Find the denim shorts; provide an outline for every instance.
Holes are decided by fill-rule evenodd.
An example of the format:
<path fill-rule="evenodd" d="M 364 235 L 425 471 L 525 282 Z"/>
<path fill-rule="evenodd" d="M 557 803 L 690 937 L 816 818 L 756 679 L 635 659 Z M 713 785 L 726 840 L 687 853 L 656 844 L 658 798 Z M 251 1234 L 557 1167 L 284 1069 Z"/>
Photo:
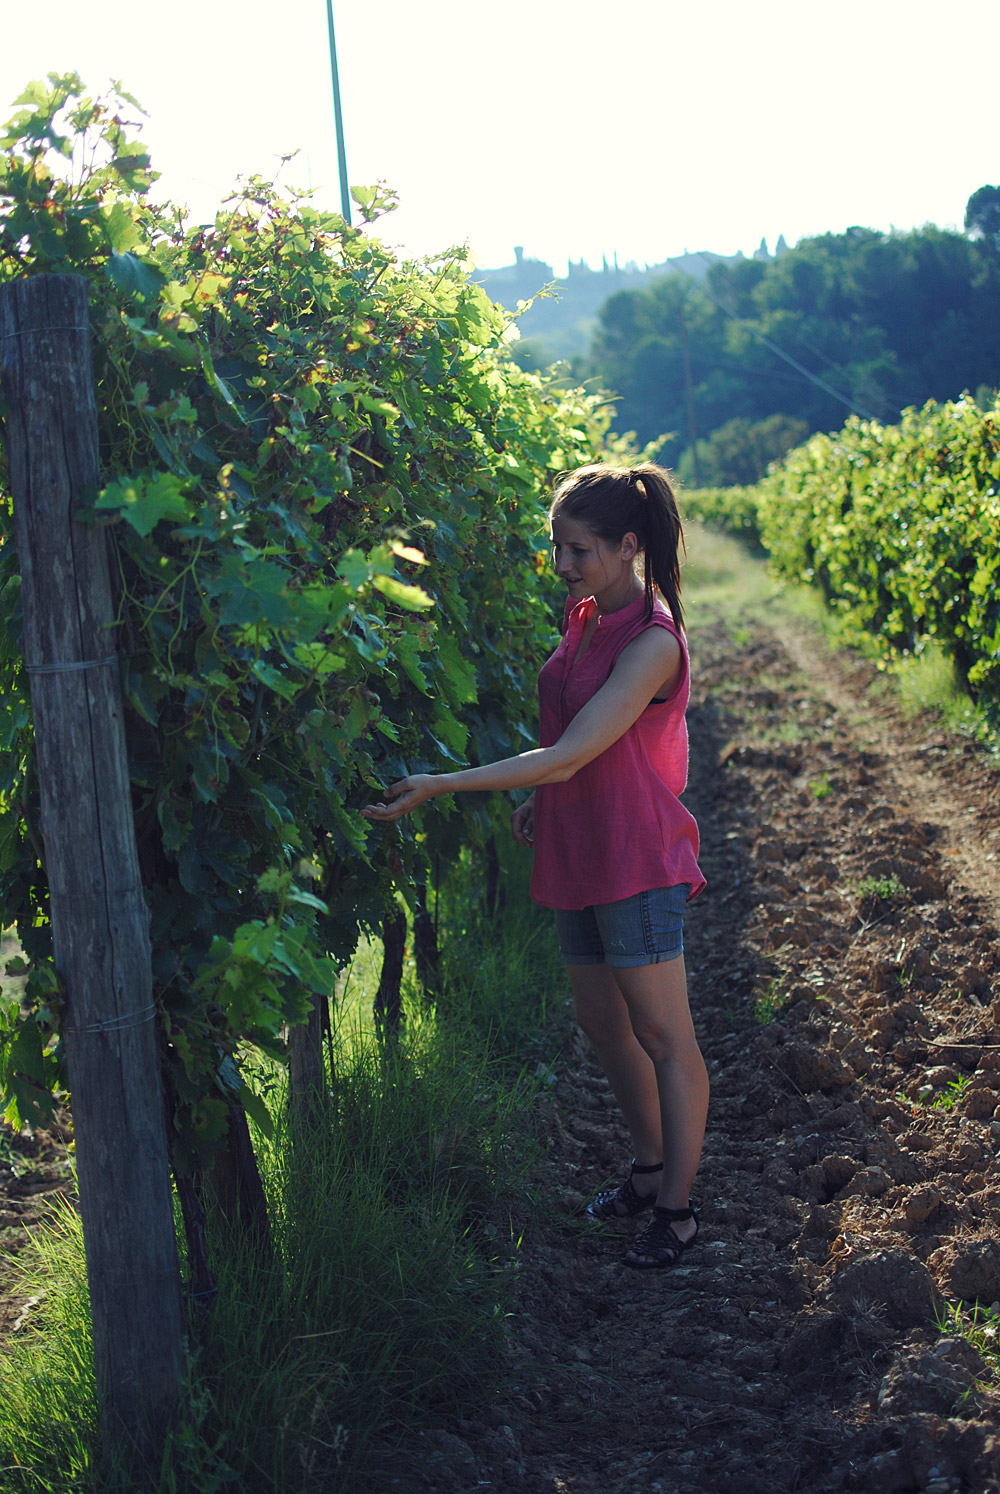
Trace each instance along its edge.
<path fill-rule="evenodd" d="M 604 964 L 616 968 L 636 967 L 668 961 L 680 955 L 683 949 L 683 916 L 691 884 L 680 885 L 644 891 L 625 899 L 578 910 L 555 910 L 557 936 L 564 960 L 569 964 L 584 965 Z"/>

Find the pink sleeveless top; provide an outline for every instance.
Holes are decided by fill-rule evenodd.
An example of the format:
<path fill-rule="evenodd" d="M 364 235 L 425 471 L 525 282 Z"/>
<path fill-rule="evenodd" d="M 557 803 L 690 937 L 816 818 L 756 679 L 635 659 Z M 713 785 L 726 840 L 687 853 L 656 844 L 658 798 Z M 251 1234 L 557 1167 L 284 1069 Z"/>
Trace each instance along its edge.
<path fill-rule="evenodd" d="M 659 598 L 648 621 L 643 596 L 619 611 L 601 617 L 585 653 L 574 664 L 586 622 L 596 604 L 592 597 L 568 607 L 562 641 L 539 674 L 540 747 L 553 746 L 578 712 L 606 682 L 622 650 L 648 626 L 665 627 L 680 640 L 682 655 L 681 674 L 668 700 L 650 705 L 620 738 L 567 781 L 539 786 L 535 792 L 532 898 L 544 906 L 569 910 L 620 900 L 650 889 L 690 883 L 692 898 L 706 886 L 697 862 L 699 840 L 696 820 L 678 800 L 687 782 L 688 746 L 685 712 L 689 695 L 689 664 L 684 640 Z"/>

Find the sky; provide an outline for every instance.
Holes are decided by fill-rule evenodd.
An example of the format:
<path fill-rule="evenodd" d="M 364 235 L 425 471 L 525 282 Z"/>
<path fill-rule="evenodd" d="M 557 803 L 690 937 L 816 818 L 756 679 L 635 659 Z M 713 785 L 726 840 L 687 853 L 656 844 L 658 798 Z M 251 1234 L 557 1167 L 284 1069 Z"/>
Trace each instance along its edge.
<path fill-rule="evenodd" d="M 484 268 L 511 263 L 515 244 L 564 273 L 567 260 L 657 263 L 688 249 L 730 254 L 851 226 L 904 230 L 930 222 L 960 229 L 970 193 L 1000 180 L 995 64 L 1000 51 L 1000 3 L 968 0 L 950 15 L 930 0 L 692 0 L 389 0 L 333 0 L 350 183 L 387 182 L 402 204 L 376 231 L 411 254 L 430 254 L 466 242 Z M 142 130 L 161 178 L 154 190 L 207 221 L 240 175 L 276 173 L 283 155 L 298 151 L 281 179 L 315 191 L 320 205 L 340 210 L 325 0 L 247 0 L 225 7 L 202 0 L 136 6 L 135 0 L 46 0 L 44 8 L 0 0 L 0 122 L 27 81 L 54 71 L 78 71 L 92 91 L 119 79 L 149 114 Z"/>

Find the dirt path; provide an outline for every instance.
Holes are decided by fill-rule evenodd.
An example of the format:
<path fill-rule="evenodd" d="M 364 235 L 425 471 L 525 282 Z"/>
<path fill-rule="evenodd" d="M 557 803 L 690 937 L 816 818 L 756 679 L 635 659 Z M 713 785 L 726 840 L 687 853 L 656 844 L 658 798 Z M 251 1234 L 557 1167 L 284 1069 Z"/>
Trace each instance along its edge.
<path fill-rule="evenodd" d="M 972 744 L 962 747 L 940 732 L 914 730 L 911 724 L 901 723 L 898 708 L 875 688 L 869 667 L 840 652 L 833 655 L 818 647 L 813 631 L 778 613 L 772 618 L 777 637 L 796 666 L 811 677 L 833 703 L 841 720 L 848 724 L 855 743 L 880 755 L 888 781 L 894 786 L 898 808 L 933 825 L 943 836 L 940 853 L 954 858 L 953 869 L 964 885 L 984 900 L 994 924 L 1000 927 L 1000 778 L 984 779 L 981 753 Z"/>
<path fill-rule="evenodd" d="M 965 1340 L 935 1326 L 947 1303 L 1000 1300 L 1000 961 L 997 944 L 1000 780 L 979 754 L 901 717 L 874 688 L 868 668 L 832 657 L 802 625 L 767 609 L 735 629 L 709 617 L 696 632 L 690 803 L 700 821 L 709 891 L 691 913 L 688 962 L 694 1009 L 713 1081 L 710 1128 L 699 1178 L 702 1244 L 670 1272 L 631 1273 L 620 1262 L 635 1226 L 592 1227 L 570 1211 L 620 1169 L 629 1152 L 608 1091 L 583 1043 L 573 1043 L 547 1121 L 552 1149 L 543 1183 L 562 1214 L 523 1242 L 519 1304 L 510 1326 L 509 1388 L 488 1426 L 477 1419 L 426 1434 L 418 1456 L 385 1482 L 398 1490 L 548 1494 L 722 1494 L 1000 1490 L 1000 1378 Z"/>

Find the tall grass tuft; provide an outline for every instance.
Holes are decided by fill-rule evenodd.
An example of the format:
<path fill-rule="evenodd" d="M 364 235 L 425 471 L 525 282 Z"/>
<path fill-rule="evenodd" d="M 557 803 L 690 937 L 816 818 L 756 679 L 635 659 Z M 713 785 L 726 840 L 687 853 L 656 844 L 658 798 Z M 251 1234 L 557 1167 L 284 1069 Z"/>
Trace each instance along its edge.
<path fill-rule="evenodd" d="M 15 1259 L 10 1276 L 20 1296 L 37 1299 L 38 1307 L 0 1362 L 0 1486 L 4 1491 L 57 1490 L 73 1491 L 96 1489 L 98 1433 L 88 1295 L 80 1218 L 68 1204 L 60 1204 L 51 1219 L 35 1228 L 31 1246 Z"/>
<path fill-rule="evenodd" d="M 517 1243 L 530 1203 L 537 1087 L 555 1052 L 553 982 L 560 968 L 534 915 L 519 906 L 499 924 L 451 899 L 442 993 L 433 1009 L 411 992 L 406 1028 L 398 1042 L 383 1046 L 356 1009 L 336 1029 L 329 1099 L 311 1126 L 297 1124 L 283 1106 L 272 1139 L 254 1136 L 270 1206 L 275 1247 L 272 1261 L 263 1261 L 213 1219 L 211 1245 L 220 1289 L 212 1312 L 203 1319 L 191 1310 L 189 1367 L 181 1409 L 150 1494 L 265 1494 L 369 1488 L 368 1455 L 425 1422 L 486 1403 L 494 1389 L 517 1266 Z M 39 1494 L 111 1494 L 130 1485 L 100 1462 L 81 1232 L 75 1215 L 40 1229 L 15 1266 L 25 1288 L 46 1282 L 35 1330 L 8 1342 L 0 1361 L 0 1489 Z"/>

